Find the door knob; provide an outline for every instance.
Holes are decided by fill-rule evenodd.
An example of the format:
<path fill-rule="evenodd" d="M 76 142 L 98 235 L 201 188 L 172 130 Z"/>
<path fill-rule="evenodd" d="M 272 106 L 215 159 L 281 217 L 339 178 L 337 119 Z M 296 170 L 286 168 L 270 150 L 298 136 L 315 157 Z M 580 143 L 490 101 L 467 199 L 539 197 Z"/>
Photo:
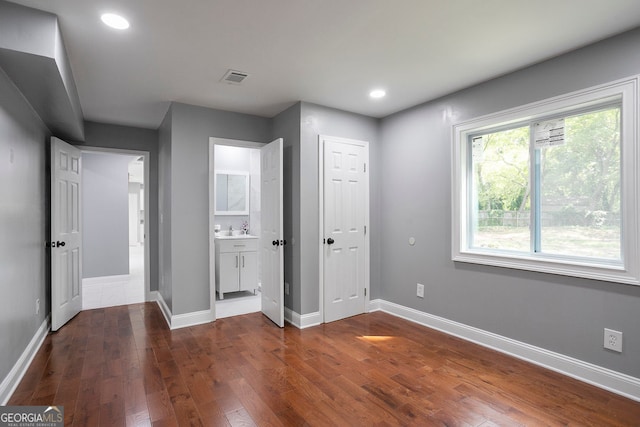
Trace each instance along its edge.
<path fill-rule="evenodd" d="M 272 240 L 272 245 L 277 246 L 279 246 L 280 242 L 278 240 L 274 240 L 273 242 Z"/>
<path fill-rule="evenodd" d="M 335 243 L 335 240 L 332 238 L 328 238 L 327 240 L 327 244 L 331 245 L 331 244 Z"/>
<path fill-rule="evenodd" d="M 61 247 L 65 246 L 66 243 L 63 241 L 55 241 L 57 242 L 52 242 L 51 246 L 54 247 Z"/>

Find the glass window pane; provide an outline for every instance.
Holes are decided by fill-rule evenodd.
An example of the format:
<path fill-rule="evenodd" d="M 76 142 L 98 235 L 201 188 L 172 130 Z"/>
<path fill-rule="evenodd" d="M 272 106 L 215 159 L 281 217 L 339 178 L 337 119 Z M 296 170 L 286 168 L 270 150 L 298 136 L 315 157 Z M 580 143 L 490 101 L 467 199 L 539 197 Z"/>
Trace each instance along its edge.
<path fill-rule="evenodd" d="M 472 179 L 470 223 L 470 247 L 530 252 L 530 240 L 529 141 L 529 126 L 525 126 L 477 136 L 471 137 Z"/>
<path fill-rule="evenodd" d="M 559 145 L 540 149 L 540 164 L 541 252 L 560 255 L 612 259 L 621 259 L 621 224 L 620 215 L 621 199 L 620 108 L 616 107 L 565 118 L 564 142 Z"/>

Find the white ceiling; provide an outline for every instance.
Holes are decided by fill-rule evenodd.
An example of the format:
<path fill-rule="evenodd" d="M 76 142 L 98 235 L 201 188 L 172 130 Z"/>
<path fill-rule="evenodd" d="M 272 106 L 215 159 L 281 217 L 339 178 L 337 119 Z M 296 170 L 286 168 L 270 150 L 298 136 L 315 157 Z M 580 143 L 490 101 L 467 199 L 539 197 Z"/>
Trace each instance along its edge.
<path fill-rule="evenodd" d="M 171 101 L 269 117 L 273 117 L 298 99 L 380 118 L 406 108 L 557 55 L 640 25 L 640 3 L 635 0 L 173 0 L 15 0 L 14 2 L 57 14 L 86 120 L 158 128 Z M 109 10 L 127 16 L 132 27 L 122 33 L 104 26 L 99 15 Z M 229 68 L 250 73 L 242 86 L 220 83 L 221 78 Z M 374 101 L 367 96 L 371 89 L 381 87 L 387 90 L 386 98 Z"/>

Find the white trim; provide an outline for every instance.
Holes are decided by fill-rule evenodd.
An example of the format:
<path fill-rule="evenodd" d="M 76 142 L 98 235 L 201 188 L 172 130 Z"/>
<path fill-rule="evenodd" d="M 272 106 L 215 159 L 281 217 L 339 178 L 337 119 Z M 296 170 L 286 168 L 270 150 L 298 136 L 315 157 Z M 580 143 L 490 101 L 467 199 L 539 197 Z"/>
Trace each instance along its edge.
<path fill-rule="evenodd" d="M 454 124 L 452 130 L 451 168 L 452 172 L 452 221 L 452 261 L 496 266 L 635 285 L 640 285 L 640 202 L 640 148 L 638 143 L 640 100 L 639 90 L 640 79 L 639 75 L 551 98 Z M 467 200 L 468 156 L 467 137 L 473 132 L 511 123 L 533 120 L 537 117 L 568 111 L 580 106 L 594 105 L 618 97 L 622 105 L 621 124 L 621 150 L 623 154 L 621 160 L 621 212 L 624 230 L 622 237 L 623 265 L 588 259 L 571 260 L 551 255 L 524 253 L 520 254 L 471 248 L 467 240 L 468 232 L 467 226 L 468 204 Z"/>
<path fill-rule="evenodd" d="M 377 299 L 370 302 L 370 311 L 381 311 L 460 338 L 478 344 L 543 367 L 631 399 L 640 402 L 640 379 L 564 355 L 476 328 L 407 307 L 383 300 Z"/>
<path fill-rule="evenodd" d="M 50 316 L 48 315 L 42 323 L 19 358 L 0 385 L 0 406 L 5 406 L 15 391 L 27 371 L 33 360 L 43 343 L 50 329 Z"/>
<path fill-rule="evenodd" d="M 287 307 L 284 307 L 284 313 L 285 321 L 290 324 L 298 328 L 299 329 L 301 329 L 300 322 L 300 315 L 296 312 Z"/>
<path fill-rule="evenodd" d="M 324 161 L 324 142 L 322 136 L 318 134 L 318 216 L 318 243 L 319 247 L 318 256 L 318 262 L 319 270 L 318 272 L 319 304 L 320 323 L 324 323 L 324 242 Z"/>
<path fill-rule="evenodd" d="M 322 318 L 320 312 L 311 313 L 300 315 L 300 328 L 303 329 L 319 325 L 322 323 Z"/>
<path fill-rule="evenodd" d="M 216 138 L 210 137 L 209 140 L 209 148 L 208 181 L 208 193 L 209 197 L 208 204 L 209 232 L 209 276 L 210 298 L 210 309 L 212 310 L 214 321 L 216 318 L 216 288 L 215 271 L 216 267 L 215 258 L 215 232 L 214 228 L 215 218 L 213 214 L 215 207 L 215 144 Z"/>
<path fill-rule="evenodd" d="M 171 311 L 168 307 L 161 293 L 157 291 L 153 291 L 151 294 L 151 301 L 156 301 L 167 323 L 168 327 L 172 330 L 192 326 L 198 325 L 215 321 L 214 313 L 211 309 L 176 315 L 172 315 Z"/>
<path fill-rule="evenodd" d="M 171 330 L 187 327 L 208 323 L 209 323 L 215 320 L 213 311 L 211 309 L 181 314 L 171 316 L 171 325 L 170 329 L 173 329 Z"/>
<path fill-rule="evenodd" d="M 319 255 L 319 313 L 318 324 L 325 322 L 324 313 L 324 243 L 324 147 L 325 142 L 329 140 L 340 143 L 353 145 L 364 147 L 365 151 L 366 162 L 365 181 L 365 222 L 366 231 L 365 238 L 365 291 L 363 313 L 367 313 L 370 302 L 370 235 L 371 231 L 370 220 L 370 163 L 369 142 L 365 141 L 318 134 L 318 196 L 319 210 L 318 233 Z M 308 326 L 314 326 L 314 324 Z"/>
<path fill-rule="evenodd" d="M 322 318 L 320 312 L 309 313 L 304 315 L 301 315 L 287 307 L 285 307 L 285 321 L 298 328 L 299 329 L 303 329 L 319 325 L 322 323 Z"/>
<path fill-rule="evenodd" d="M 171 330 L 171 312 L 168 307 L 162 295 L 159 291 L 151 291 L 151 301 L 155 301 L 159 307 L 168 326 Z"/>

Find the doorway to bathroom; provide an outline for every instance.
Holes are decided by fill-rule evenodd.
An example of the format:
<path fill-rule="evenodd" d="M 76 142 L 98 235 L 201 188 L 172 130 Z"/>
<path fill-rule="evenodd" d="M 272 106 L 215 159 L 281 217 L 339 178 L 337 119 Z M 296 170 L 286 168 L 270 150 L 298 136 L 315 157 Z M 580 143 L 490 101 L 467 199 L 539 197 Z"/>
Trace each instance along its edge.
<path fill-rule="evenodd" d="M 283 236 L 283 139 L 279 138 L 267 144 L 211 137 L 209 143 L 209 237 L 211 306 L 214 310 L 214 318 L 218 318 L 260 311 L 279 327 L 284 327 L 284 246 L 286 242 Z"/>
<path fill-rule="evenodd" d="M 213 184 L 215 188 L 215 201 L 212 212 L 215 236 L 219 242 L 214 251 L 214 258 L 218 260 L 218 268 L 212 272 L 215 278 L 215 296 L 216 318 L 221 318 L 261 311 L 262 305 L 261 290 L 261 259 L 257 245 L 261 233 L 260 200 L 260 153 L 259 144 L 255 147 L 244 145 L 235 145 L 237 141 L 215 139 L 213 158 Z"/>

